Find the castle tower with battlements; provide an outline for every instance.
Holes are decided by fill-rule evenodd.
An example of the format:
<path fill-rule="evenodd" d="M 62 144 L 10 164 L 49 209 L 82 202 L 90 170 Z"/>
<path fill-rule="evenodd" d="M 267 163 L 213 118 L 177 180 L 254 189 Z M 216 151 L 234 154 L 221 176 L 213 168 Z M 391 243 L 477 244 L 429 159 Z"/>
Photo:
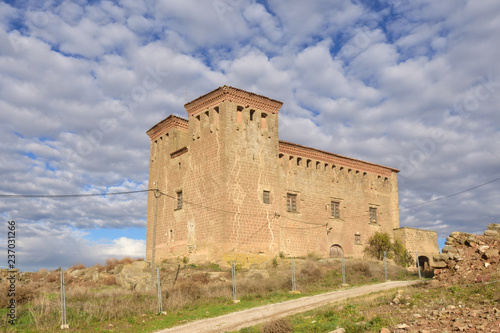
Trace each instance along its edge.
<path fill-rule="evenodd" d="M 150 192 L 148 198 L 147 223 L 147 260 L 187 256 L 196 261 L 223 259 L 234 254 L 275 256 L 281 253 L 288 256 L 302 256 L 313 253 L 326 257 L 344 256 L 360 257 L 369 237 L 377 231 L 394 235 L 393 230 L 399 227 L 397 169 L 391 168 L 280 140 L 278 133 L 278 113 L 283 103 L 266 97 L 224 85 L 186 104 L 188 120 L 171 115 L 151 128 L 147 133 L 151 140 L 149 180 L 149 189 L 158 189 L 158 193 Z"/>

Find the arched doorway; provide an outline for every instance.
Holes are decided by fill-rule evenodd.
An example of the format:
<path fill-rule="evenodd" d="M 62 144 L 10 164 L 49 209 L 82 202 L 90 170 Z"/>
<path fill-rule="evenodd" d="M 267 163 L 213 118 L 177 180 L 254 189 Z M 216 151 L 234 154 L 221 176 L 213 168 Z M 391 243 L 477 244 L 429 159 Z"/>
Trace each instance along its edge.
<path fill-rule="evenodd" d="M 429 265 L 429 258 L 425 256 L 419 256 L 418 259 L 418 266 L 416 267 L 420 267 L 420 269 L 424 271 L 428 270 L 430 266 Z"/>
<path fill-rule="evenodd" d="M 335 244 L 330 247 L 330 258 L 338 258 L 342 257 L 343 251 L 342 247 L 340 245 L 336 244 Z"/>

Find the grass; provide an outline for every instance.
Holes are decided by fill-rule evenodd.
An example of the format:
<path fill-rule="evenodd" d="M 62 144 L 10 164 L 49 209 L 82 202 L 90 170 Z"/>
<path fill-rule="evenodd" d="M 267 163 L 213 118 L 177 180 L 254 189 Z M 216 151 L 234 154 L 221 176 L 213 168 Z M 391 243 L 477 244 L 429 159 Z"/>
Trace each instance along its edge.
<path fill-rule="evenodd" d="M 345 333 L 372 332 L 379 332 L 384 327 L 393 327 L 402 322 L 415 320 L 410 316 L 417 311 L 425 311 L 429 309 L 441 309 L 453 304 L 458 307 L 466 304 L 470 308 L 485 306 L 490 307 L 498 307 L 500 302 L 500 289 L 497 283 L 474 285 L 459 285 L 446 288 L 434 287 L 428 282 L 405 288 L 405 303 L 398 306 L 390 305 L 395 294 L 395 290 L 384 291 L 351 299 L 338 303 L 321 307 L 313 310 L 284 318 L 290 325 L 293 332 L 329 332 L 341 327 L 345 329 Z M 265 323 L 239 330 L 240 333 L 256 333 L 261 332 Z"/>
<path fill-rule="evenodd" d="M 339 261 L 324 261 L 312 256 L 304 260 L 296 260 L 296 285 L 301 294 L 289 294 L 291 282 L 289 260 L 279 259 L 269 263 L 267 269 L 248 272 L 241 268 L 237 273 L 237 295 L 241 302 L 233 305 L 232 298 L 231 275 L 228 269 L 224 269 L 214 264 L 197 265 L 187 263 L 183 265 L 177 281 L 173 284 L 177 271 L 178 263 L 165 264 L 161 269 L 163 306 L 168 315 L 158 315 L 158 303 L 156 291 L 142 293 L 123 290 L 112 283 L 108 285 L 103 281 L 99 284 L 68 276 L 66 289 L 67 321 L 72 331 L 117 332 L 135 332 L 139 329 L 146 332 L 174 326 L 187 322 L 221 315 L 236 311 L 339 289 L 342 282 Z M 61 317 L 60 313 L 59 272 L 44 272 L 37 275 L 36 282 L 19 287 L 18 291 L 26 294 L 25 301 L 18 305 L 16 332 L 53 332 L 60 331 Z M 346 260 L 346 281 L 353 286 L 384 281 L 384 271 L 381 263 L 356 260 Z M 391 265 L 388 273 L 391 279 L 409 279 L 417 277 Z M 110 260 L 96 269 L 108 275 L 123 264 L 116 260 Z M 215 280 L 209 273 L 217 273 L 220 278 Z M 6 309 L 2 306 L 0 316 L 5 317 Z M 8 326 L 6 332 L 14 332 L 14 327 Z M 318 317 L 317 323 L 328 321 Z M 81 269 L 79 265 L 75 265 L 74 269 Z M 376 325 L 377 319 L 371 325 Z"/>

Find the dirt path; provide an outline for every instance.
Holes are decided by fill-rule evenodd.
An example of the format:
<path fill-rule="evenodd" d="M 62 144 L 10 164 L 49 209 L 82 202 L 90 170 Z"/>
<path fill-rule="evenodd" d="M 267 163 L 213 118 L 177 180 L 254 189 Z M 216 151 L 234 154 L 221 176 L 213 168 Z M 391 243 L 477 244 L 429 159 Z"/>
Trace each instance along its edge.
<path fill-rule="evenodd" d="M 264 322 L 274 317 L 279 317 L 291 315 L 297 313 L 304 312 L 323 305 L 379 291 L 403 287 L 421 282 L 419 281 L 391 281 L 384 283 L 359 287 L 350 289 L 336 291 L 318 295 L 305 297 L 280 303 L 272 304 L 244 310 L 213 318 L 196 321 L 191 323 L 176 327 L 159 331 L 156 333 L 172 333 L 199 332 L 214 333 L 232 331 Z"/>

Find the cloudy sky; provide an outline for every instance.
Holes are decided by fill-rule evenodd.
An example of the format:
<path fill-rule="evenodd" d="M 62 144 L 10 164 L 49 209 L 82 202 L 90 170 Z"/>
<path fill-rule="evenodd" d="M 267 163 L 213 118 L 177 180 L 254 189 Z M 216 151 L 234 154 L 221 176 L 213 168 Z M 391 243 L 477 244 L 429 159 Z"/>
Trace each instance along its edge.
<path fill-rule="evenodd" d="M 145 131 L 171 113 L 185 118 L 184 102 L 226 84 L 284 101 L 280 114 L 280 139 L 401 169 L 399 180 L 401 225 L 436 230 L 441 239 L 456 230 L 481 234 L 489 223 L 500 222 L 500 180 L 433 203 L 406 208 L 481 185 L 500 178 L 500 2 L 496 0 L 385 0 L 373 1 L 323 0 L 311 1 L 199 0 L 45 1 L 24 0 L 0 2 L 0 194 L 68 194 L 147 190 L 149 141 Z M 17 267 L 24 270 L 70 266 L 78 261 L 90 266 L 109 257 L 144 256 L 146 193 L 119 196 L 67 198 L 0 198 L 0 214 L 5 230 L 1 233 L 0 248 L 6 249 L 7 220 L 17 221 Z"/>

